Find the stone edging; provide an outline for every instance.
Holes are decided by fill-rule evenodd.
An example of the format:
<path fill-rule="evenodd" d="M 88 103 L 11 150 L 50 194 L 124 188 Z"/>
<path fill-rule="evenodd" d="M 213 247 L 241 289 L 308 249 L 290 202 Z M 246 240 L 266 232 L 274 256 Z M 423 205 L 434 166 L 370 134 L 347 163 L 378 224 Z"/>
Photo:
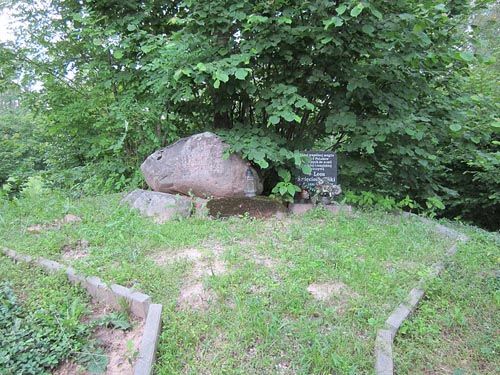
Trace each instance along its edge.
<path fill-rule="evenodd" d="M 92 276 L 86 277 L 82 274 L 78 274 L 73 268 L 64 266 L 54 261 L 43 258 L 36 259 L 28 255 L 21 255 L 10 249 L 3 247 L 1 249 L 5 255 L 15 261 L 33 262 L 44 268 L 50 272 L 61 271 L 65 272 L 70 282 L 83 286 L 92 297 L 116 308 L 120 308 L 120 301 L 125 300 L 129 304 L 132 314 L 140 318 L 145 319 L 145 323 L 140 347 L 138 359 L 135 365 L 134 375 L 151 375 L 153 364 L 155 359 L 162 322 L 161 318 L 162 308 L 162 304 L 153 304 L 150 296 L 113 283 L 108 287 L 100 278 Z"/>
<path fill-rule="evenodd" d="M 467 236 L 454 230 L 413 214 L 403 213 L 406 218 L 414 217 L 430 225 L 435 225 L 437 230 L 441 233 L 449 237 L 451 241 L 454 241 L 442 260 L 433 265 L 432 270 L 428 277 L 421 279 L 408 295 L 405 301 L 394 310 L 386 321 L 384 328 L 378 330 L 375 342 L 375 375 L 394 375 L 393 350 L 393 343 L 397 332 L 406 318 L 415 311 L 425 292 L 425 285 L 427 281 L 438 276 L 446 267 L 446 259 L 455 255 L 459 241 L 465 242 L 469 239 Z"/>

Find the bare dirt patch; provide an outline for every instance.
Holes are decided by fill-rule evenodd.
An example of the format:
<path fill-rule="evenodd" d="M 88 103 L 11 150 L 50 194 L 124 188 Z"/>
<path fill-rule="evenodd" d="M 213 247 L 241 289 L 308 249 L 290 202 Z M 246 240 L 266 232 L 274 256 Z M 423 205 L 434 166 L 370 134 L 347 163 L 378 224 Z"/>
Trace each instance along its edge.
<path fill-rule="evenodd" d="M 156 253 L 152 258 L 160 267 L 170 262 L 173 262 L 181 260 L 195 261 L 196 260 L 203 257 L 203 253 L 199 250 L 194 248 L 189 248 L 178 252 L 164 251 Z"/>
<path fill-rule="evenodd" d="M 83 220 L 79 217 L 71 214 L 67 214 L 61 219 L 56 220 L 51 223 L 41 225 L 39 224 L 31 226 L 27 228 L 27 231 L 34 233 L 41 233 L 42 230 L 46 230 L 57 229 L 62 225 L 73 222 L 80 222 Z"/>
<path fill-rule="evenodd" d="M 206 248 L 202 249 L 190 248 L 175 252 L 170 251 L 157 253 L 151 258 L 160 266 L 173 262 L 184 261 L 192 262 L 193 266 L 190 272 L 186 275 L 183 286 L 177 298 L 177 305 L 180 310 L 190 309 L 207 309 L 210 301 L 214 296 L 203 286 L 203 279 L 208 276 L 214 276 L 224 274 L 228 271 L 226 262 L 220 259 L 222 252 L 222 247 L 216 247 L 209 249 Z"/>
<path fill-rule="evenodd" d="M 63 247 L 64 252 L 62 255 L 62 259 L 67 260 L 76 260 L 89 257 L 89 249 L 90 245 L 88 241 L 83 239 L 71 244 L 65 244 Z"/>
<path fill-rule="evenodd" d="M 357 294 L 351 290 L 345 283 L 341 282 L 327 282 L 323 283 L 313 283 L 308 286 L 307 291 L 316 299 L 322 301 L 328 301 L 334 298 L 347 302 L 347 299 L 351 297 L 355 297 Z"/>
<path fill-rule="evenodd" d="M 184 285 L 179 294 L 177 298 L 177 305 L 179 310 L 193 309 L 194 310 L 207 310 L 209 306 L 210 301 L 213 299 L 213 295 L 209 291 L 205 289 L 201 281 L 195 281 L 188 284 Z"/>
<path fill-rule="evenodd" d="M 273 258 L 269 256 L 261 255 L 255 255 L 251 257 L 253 258 L 252 259 L 257 265 L 262 265 L 268 268 L 272 271 L 275 271 L 278 265 L 278 261 L 277 261 Z"/>
<path fill-rule="evenodd" d="M 137 355 L 133 353 L 138 353 L 142 339 L 144 324 L 142 320 L 132 318 L 131 321 L 133 328 L 126 331 L 118 329 L 113 329 L 100 326 L 96 328 L 91 338 L 96 340 L 105 351 L 109 361 L 106 371 L 103 375 L 124 375 L 133 374 L 135 364 Z M 52 373 L 55 375 L 91 375 L 80 365 L 72 361 L 66 361 Z M 112 309 L 102 304 L 93 305 L 93 313 L 84 320 L 88 323 L 103 317 L 110 313 Z"/>

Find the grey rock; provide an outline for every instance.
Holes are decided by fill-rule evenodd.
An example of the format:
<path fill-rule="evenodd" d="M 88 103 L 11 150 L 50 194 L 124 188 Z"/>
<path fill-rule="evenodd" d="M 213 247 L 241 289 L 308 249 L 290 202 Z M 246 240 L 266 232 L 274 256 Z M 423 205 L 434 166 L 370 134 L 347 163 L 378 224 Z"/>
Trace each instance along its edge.
<path fill-rule="evenodd" d="M 177 217 L 187 217 L 191 214 L 192 206 L 191 199 L 181 196 L 158 192 L 137 189 L 126 196 L 123 200 L 124 203 L 128 203 L 132 208 L 136 208 L 143 216 L 153 217 L 156 222 L 162 223 Z"/>
<path fill-rule="evenodd" d="M 193 195 L 201 198 L 218 197 L 245 197 L 244 189 L 246 180 L 247 163 L 238 155 L 232 154 L 226 159 L 222 158 L 226 146 L 216 134 L 205 132 L 181 139 L 175 143 L 155 152 L 147 158 L 141 166 L 141 170 L 148 185 L 155 191 L 173 194 Z M 256 182 L 257 195 L 262 194 L 263 184 L 256 171 L 251 169 Z"/>

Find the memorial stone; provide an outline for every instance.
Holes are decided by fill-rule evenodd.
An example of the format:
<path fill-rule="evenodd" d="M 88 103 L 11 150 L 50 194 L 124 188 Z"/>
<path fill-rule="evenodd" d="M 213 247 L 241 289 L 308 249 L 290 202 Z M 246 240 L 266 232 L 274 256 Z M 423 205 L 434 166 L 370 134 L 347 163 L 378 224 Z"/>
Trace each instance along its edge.
<path fill-rule="evenodd" d="M 302 190 L 300 198 L 304 201 L 308 201 L 311 200 L 315 202 L 318 197 L 322 197 L 325 203 L 329 203 L 331 199 L 334 196 L 340 193 L 340 188 L 337 184 L 337 161 L 336 154 L 332 152 L 314 151 L 304 151 L 302 153 L 310 158 L 311 173 L 307 174 L 301 173 L 296 179 L 296 183 Z"/>

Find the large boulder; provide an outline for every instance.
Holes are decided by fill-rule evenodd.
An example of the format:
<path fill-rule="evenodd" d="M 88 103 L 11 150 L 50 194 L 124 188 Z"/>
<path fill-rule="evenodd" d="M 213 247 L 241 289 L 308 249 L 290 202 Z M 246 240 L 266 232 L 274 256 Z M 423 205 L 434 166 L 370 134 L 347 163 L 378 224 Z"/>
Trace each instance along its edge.
<path fill-rule="evenodd" d="M 148 185 L 155 191 L 173 194 L 179 193 L 186 195 L 192 194 L 199 197 L 241 197 L 245 196 L 244 190 L 246 179 L 245 173 L 247 169 L 247 164 L 239 155 L 231 154 L 228 159 L 223 158 L 224 149 L 227 147 L 216 134 L 206 132 L 181 139 L 175 143 L 155 152 L 147 158 L 141 166 L 141 170 Z M 252 169 L 257 188 L 257 195 L 262 193 L 263 185 L 256 171 Z"/>
<path fill-rule="evenodd" d="M 182 196 L 137 189 L 126 196 L 123 200 L 123 202 L 129 204 L 133 208 L 138 209 L 141 214 L 145 216 L 153 217 L 156 222 L 161 223 L 176 218 L 190 216 L 193 207 L 191 199 Z"/>

